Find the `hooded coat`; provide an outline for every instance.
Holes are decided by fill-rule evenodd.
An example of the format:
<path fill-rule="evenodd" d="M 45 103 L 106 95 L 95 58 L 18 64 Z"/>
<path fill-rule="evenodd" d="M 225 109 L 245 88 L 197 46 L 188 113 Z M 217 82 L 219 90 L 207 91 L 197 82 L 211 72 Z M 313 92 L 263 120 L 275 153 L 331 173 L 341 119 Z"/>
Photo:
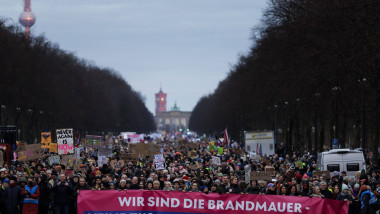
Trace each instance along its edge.
<path fill-rule="evenodd" d="M 18 214 L 20 213 L 19 206 L 23 205 L 22 204 L 21 189 L 19 186 L 12 186 L 14 187 L 8 186 L 4 191 L 4 201 L 6 212 L 8 214 Z"/>

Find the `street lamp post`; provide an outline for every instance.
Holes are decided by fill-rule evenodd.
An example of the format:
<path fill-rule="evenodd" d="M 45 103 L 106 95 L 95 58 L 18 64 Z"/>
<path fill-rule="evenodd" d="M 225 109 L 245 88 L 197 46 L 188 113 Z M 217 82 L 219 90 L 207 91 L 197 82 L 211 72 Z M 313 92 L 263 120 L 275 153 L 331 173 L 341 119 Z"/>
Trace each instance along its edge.
<path fill-rule="evenodd" d="M 275 145 L 277 145 L 277 128 L 278 130 L 277 123 L 277 119 L 278 109 L 278 105 L 274 105 L 274 137 Z"/>
<path fill-rule="evenodd" d="M 314 94 L 315 98 L 316 105 L 315 107 L 316 111 L 315 109 L 315 140 L 314 144 L 315 152 L 316 156 L 318 153 L 318 121 L 319 117 L 318 119 L 319 113 L 318 115 L 319 108 L 318 110 L 319 105 L 318 105 L 319 100 L 318 100 L 320 96 L 320 93 L 317 92 Z"/>
<path fill-rule="evenodd" d="M 33 115 L 33 111 L 32 109 L 28 109 L 27 112 L 29 115 L 30 113 L 29 125 L 28 130 L 29 128 L 28 133 L 28 143 L 31 143 L 32 133 L 32 123 Z"/>
<path fill-rule="evenodd" d="M 363 78 L 358 80 L 362 87 L 362 148 L 365 154 L 366 146 L 366 124 L 365 105 L 366 107 L 365 100 L 365 86 L 367 79 L 368 78 L 363 77 Z"/>
<path fill-rule="evenodd" d="M 3 109 L 6 109 L 6 106 L 5 105 L 1 105 L 0 108 L 0 125 L 4 124 L 2 122 L 2 120 L 3 116 L 2 118 Z"/>
<path fill-rule="evenodd" d="M 43 121 L 44 123 L 43 113 L 44 113 L 41 109 L 39 113 L 40 113 L 40 132 L 44 132 L 43 127 Z"/>
<path fill-rule="evenodd" d="M 295 139 L 293 145 L 295 144 L 294 148 L 297 150 L 301 151 L 300 148 L 301 148 L 300 139 L 300 133 L 301 109 L 301 100 L 300 98 L 296 98 L 296 110 L 294 114 L 295 116 Z"/>
<path fill-rule="evenodd" d="M 19 124 L 19 119 L 22 109 L 20 107 L 16 107 L 16 113 L 15 122 L 17 131 L 17 135 L 16 139 L 19 140 L 20 133 Z"/>
<path fill-rule="evenodd" d="M 286 110 L 286 124 L 285 135 L 286 151 L 289 155 L 291 151 L 290 146 L 291 141 L 290 143 L 289 132 L 289 102 L 287 101 L 284 102 L 284 107 Z"/>
<path fill-rule="evenodd" d="M 336 86 L 331 89 L 332 92 L 334 96 L 335 94 L 335 117 L 334 134 L 334 143 L 336 139 L 338 142 L 338 147 L 341 142 L 339 142 L 339 126 L 338 107 L 338 96 L 340 92 L 340 87 Z M 333 146 L 334 148 L 334 145 Z"/>

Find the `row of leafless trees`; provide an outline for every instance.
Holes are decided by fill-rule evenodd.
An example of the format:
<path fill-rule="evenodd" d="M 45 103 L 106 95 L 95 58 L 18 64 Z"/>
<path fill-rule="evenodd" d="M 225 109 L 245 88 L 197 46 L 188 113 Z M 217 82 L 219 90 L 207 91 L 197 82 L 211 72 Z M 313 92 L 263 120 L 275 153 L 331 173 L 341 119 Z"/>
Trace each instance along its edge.
<path fill-rule="evenodd" d="M 200 99 L 193 111 L 190 121 L 190 128 L 198 132 L 213 134 L 228 128 L 230 134 L 236 139 L 242 139 L 244 130 L 274 130 L 278 143 L 282 142 L 287 150 L 303 150 L 305 145 L 309 150 L 322 150 L 324 145 L 330 147 L 333 139 L 337 139 L 340 147 L 359 147 L 363 145 L 371 150 L 379 146 L 380 96 L 379 76 L 380 72 L 380 0 L 271 0 L 265 12 L 261 26 L 256 27 L 253 32 L 253 44 L 249 53 L 241 57 L 226 79 L 221 81 L 214 93 Z"/>
<path fill-rule="evenodd" d="M 52 130 L 58 128 L 74 128 L 74 130 L 82 132 L 82 137 L 85 133 L 92 134 L 111 131 L 127 131 L 148 132 L 155 129 L 154 119 L 152 114 L 148 111 L 140 94 L 134 91 L 128 83 L 116 72 L 110 69 L 99 68 L 77 57 L 72 53 L 62 50 L 42 36 L 34 37 L 27 39 L 18 27 L 8 25 L 4 20 L 0 22 L 0 102 L 1 106 L 0 119 L 0 125 L 17 125 L 21 131 L 19 138 L 26 140 L 33 140 L 41 130 Z"/>

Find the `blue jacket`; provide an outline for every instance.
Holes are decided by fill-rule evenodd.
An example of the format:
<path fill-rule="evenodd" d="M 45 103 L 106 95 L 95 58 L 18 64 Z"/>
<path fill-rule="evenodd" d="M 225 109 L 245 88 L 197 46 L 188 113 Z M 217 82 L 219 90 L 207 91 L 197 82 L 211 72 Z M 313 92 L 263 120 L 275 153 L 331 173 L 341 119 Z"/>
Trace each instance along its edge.
<path fill-rule="evenodd" d="M 369 205 L 374 204 L 377 202 L 377 198 L 375 197 L 373 193 L 367 190 L 368 191 L 363 192 L 360 198 L 361 204 L 361 209 L 364 209 L 365 207 L 365 203 L 363 199 L 363 197 L 365 194 L 369 194 L 370 195 L 369 202 L 368 201 Z"/>
<path fill-rule="evenodd" d="M 24 199 L 23 203 L 25 204 L 30 203 L 34 204 L 38 204 L 38 199 L 35 199 L 28 195 L 24 198 Z M 35 185 L 31 190 L 30 188 L 27 184 L 25 187 L 25 191 L 26 190 L 31 194 L 36 194 L 36 193 L 38 186 L 39 185 Z"/>

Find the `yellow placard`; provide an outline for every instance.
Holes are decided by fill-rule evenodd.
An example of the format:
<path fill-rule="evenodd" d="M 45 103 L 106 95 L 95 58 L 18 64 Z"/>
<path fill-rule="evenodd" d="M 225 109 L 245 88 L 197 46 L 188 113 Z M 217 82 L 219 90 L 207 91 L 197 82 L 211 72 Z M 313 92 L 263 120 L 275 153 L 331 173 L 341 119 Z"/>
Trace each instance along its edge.
<path fill-rule="evenodd" d="M 58 153 L 58 148 L 57 143 L 50 143 L 50 150 L 48 151 Z"/>
<path fill-rule="evenodd" d="M 41 148 L 46 149 L 50 147 L 51 139 L 51 132 L 42 132 L 41 135 Z"/>

